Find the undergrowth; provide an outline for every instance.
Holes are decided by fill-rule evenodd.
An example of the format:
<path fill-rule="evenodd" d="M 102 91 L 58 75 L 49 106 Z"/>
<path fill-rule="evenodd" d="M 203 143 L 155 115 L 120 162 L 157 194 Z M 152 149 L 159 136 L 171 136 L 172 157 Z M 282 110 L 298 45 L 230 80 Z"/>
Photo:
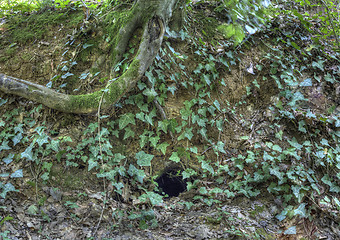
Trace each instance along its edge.
<path fill-rule="evenodd" d="M 269 193 L 282 202 L 282 212 L 276 216 L 279 221 L 292 217 L 313 218 L 313 212 L 323 210 L 330 218 L 337 219 L 340 208 L 340 156 L 339 137 L 340 121 L 335 102 L 326 112 L 318 111 L 311 107 L 308 92 L 313 86 L 326 85 L 332 90 L 339 81 L 339 63 L 339 56 L 337 52 L 338 40 L 334 40 L 331 47 L 324 42 L 329 37 L 338 39 L 338 15 L 302 14 L 297 10 L 285 10 L 278 13 L 272 21 L 256 25 L 257 30 L 238 46 L 231 48 L 229 43 L 221 42 L 222 54 L 211 54 L 210 44 L 197 37 L 193 37 L 191 50 L 198 63 L 192 70 L 186 64 L 187 56 L 173 48 L 171 41 L 166 41 L 153 65 L 145 74 L 146 78 L 137 84 L 138 93 L 125 96 L 115 107 L 119 113 L 116 117 L 106 115 L 100 116 L 97 122 L 89 123 L 76 145 L 68 144 L 72 139 L 66 136 L 61 136 L 45 127 L 44 122 L 38 121 L 41 105 L 24 114 L 17 108 L 0 116 L 1 166 L 0 196 L 4 198 L 19 190 L 15 186 L 15 179 L 24 177 L 26 164 L 33 166 L 35 174 L 44 182 L 48 181 L 54 161 L 65 164 L 66 168 L 85 165 L 89 172 L 95 172 L 98 178 L 103 179 L 113 187 L 115 198 L 147 205 L 149 209 L 124 213 L 117 209 L 113 217 L 119 220 L 123 214 L 128 214 L 130 220 L 135 220 L 142 229 L 158 226 L 153 207 L 163 204 L 164 197 L 155 180 L 159 174 L 152 171 L 154 158 L 163 158 L 182 168 L 180 174 L 187 185 L 187 190 L 196 189 L 197 193 L 191 201 L 181 201 L 188 209 L 200 201 L 209 206 L 222 203 L 223 199 L 241 196 L 255 198 L 264 193 Z M 240 47 L 259 43 L 266 45 L 268 51 L 258 63 L 246 70 L 254 76 L 246 88 L 246 93 L 239 102 L 232 104 L 225 98 L 217 97 L 224 95 L 227 84 L 222 77 L 230 68 L 241 65 Z M 254 125 L 252 114 L 247 118 L 238 113 L 255 99 L 266 85 L 273 85 L 277 94 L 261 111 L 262 120 L 268 123 L 266 129 Z M 175 95 L 180 91 L 189 91 L 191 98 L 184 101 L 179 116 L 161 119 L 157 103 L 165 109 L 168 96 Z M 241 125 L 243 135 L 238 136 L 241 146 L 238 150 L 230 149 L 223 140 L 226 129 L 236 124 Z M 113 151 L 118 142 L 127 143 L 131 141 L 139 141 L 135 152 L 123 151 Z M 312 29 L 310 18 L 322 20 L 328 18 L 329 26 Z M 123 193 L 128 185 L 134 195 L 129 199 Z M 333 8 L 332 2 L 321 2 L 329 9 Z M 189 41 L 189 35 L 182 33 L 182 41 Z M 315 5 L 297 1 L 302 6 L 312 7 Z M 1 106 L 6 106 L 8 99 L 1 99 Z M 256 28 L 253 23 L 246 28 L 251 31 Z M 123 70 L 129 67 L 126 56 Z M 221 6 L 217 6 L 216 11 L 221 11 Z"/>

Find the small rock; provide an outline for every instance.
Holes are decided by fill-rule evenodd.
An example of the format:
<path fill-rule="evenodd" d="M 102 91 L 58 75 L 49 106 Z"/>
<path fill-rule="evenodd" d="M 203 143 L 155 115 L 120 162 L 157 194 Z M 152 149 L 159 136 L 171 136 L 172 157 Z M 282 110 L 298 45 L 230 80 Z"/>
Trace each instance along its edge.
<path fill-rule="evenodd" d="M 27 222 L 27 227 L 32 228 L 34 228 L 34 224 L 31 222 Z"/>
<path fill-rule="evenodd" d="M 50 188 L 50 194 L 53 198 L 55 201 L 60 201 L 62 197 L 62 192 L 57 188 Z"/>

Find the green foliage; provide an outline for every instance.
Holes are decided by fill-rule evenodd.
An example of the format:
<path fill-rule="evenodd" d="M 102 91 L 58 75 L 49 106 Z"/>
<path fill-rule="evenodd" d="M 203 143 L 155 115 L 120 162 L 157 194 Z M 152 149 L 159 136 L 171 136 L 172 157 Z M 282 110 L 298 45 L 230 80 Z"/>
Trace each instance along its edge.
<path fill-rule="evenodd" d="M 14 160 L 18 160 L 20 159 L 25 161 L 32 162 L 37 165 L 43 173 L 40 177 L 44 180 L 48 180 L 52 164 L 49 160 L 51 154 L 58 154 L 59 150 L 59 140 L 56 140 L 47 135 L 45 131 L 46 128 L 41 126 L 34 127 L 36 123 L 35 120 L 29 117 L 24 118 L 22 122 L 18 122 L 17 118 L 21 110 L 19 109 L 14 109 L 13 111 L 5 114 L 1 119 L 0 130 L 1 130 L 0 139 L 2 143 L 0 147 L 0 152 L 4 151 L 5 156 L 1 163 L 7 166 L 14 163 Z M 7 194 L 12 191 L 17 191 L 10 181 L 6 183 L 0 182 L 1 197 L 5 198 Z M 7 172 L 1 173 L 1 177 L 7 178 L 22 178 L 24 175 L 23 169 L 18 169 L 11 173 Z M 15 153 L 14 149 L 19 146 L 28 146 L 24 151 L 19 154 Z M 39 113 L 41 106 L 40 106 L 32 110 L 29 114 Z M 31 129 L 30 133 L 27 132 L 27 129 Z"/>
<path fill-rule="evenodd" d="M 293 9 L 282 10 L 286 16 L 290 16 L 296 18 L 304 27 L 308 31 L 313 34 L 313 38 L 314 44 L 321 45 L 328 45 L 332 46 L 334 50 L 339 52 L 340 46 L 340 18 L 339 7 L 337 2 L 332 0 L 319 0 L 315 1 L 299 0 L 295 0 L 297 8 Z M 314 48 L 314 45 L 310 45 L 311 49 Z M 317 28 L 314 24 L 318 24 Z M 279 14 L 282 11 L 278 11 Z"/>
<path fill-rule="evenodd" d="M 221 14 L 224 14 L 228 21 L 217 28 L 225 38 L 229 38 L 233 37 L 234 43 L 237 45 L 241 43 L 245 38 L 246 34 L 251 35 L 261 30 L 264 26 L 266 22 L 269 17 L 269 13 L 267 9 L 266 9 L 269 5 L 270 1 L 265 1 L 259 0 L 255 1 L 241 0 L 225 0 L 220 2 L 215 9 L 215 11 Z"/>
<path fill-rule="evenodd" d="M 317 201 L 333 206 L 333 210 L 340 209 L 339 193 L 340 165 L 339 131 L 340 121 L 331 108 L 328 113 L 317 113 L 308 107 L 308 96 L 304 90 L 317 84 L 328 84 L 332 89 L 338 81 L 339 70 L 326 71 L 327 65 L 332 61 L 338 62 L 334 54 L 333 58 L 324 55 L 321 47 L 317 45 L 304 46 L 305 34 L 310 31 L 309 15 L 303 15 L 297 11 L 290 10 L 283 12 L 290 16 L 285 23 L 287 28 L 274 27 L 264 37 L 272 40 L 266 44 L 268 52 L 256 66 L 258 73 L 246 87 L 244 96 L 234 106 L 223 98 L 223 88 L 228 85 L 221 77 L 242 63 L 238 49 L 232 50 L 225 44 L 223 54 L 214 54 L 202 39 L 193 37 L 191 52 L 197 60 L 189 70 L 185 61 L 188 57 L 174 48 L 170 42 L 165 42 L 153 66 L 145 73 L 146 79 L 137 83 L 137 93 L 125 96 L 116 106 L 119 110 L 114 119 L 102 115 L 97 122 L 89 123 L 77 140 L 66 136 L 54 137 L 44 124 L 39 125 L 32 115 L 39 113 L 41 107 L 37 107 L 25 116 L 22 121 L 18 121 L 20 112 L 17 108 L 0 117 L 0 153 L 4 155 L 1 164 L 6 167 L 19 161 L 34 165 L 42 181 L 48 181 L 54 161 L 65 164 L 67 168 L 85 166 L 99 178 L 109 182 L 117 196 L 122 197 L 129 187 L 133 188 L 133 201 L 147 205 L 151 209 L 129 212 L 129 219 L 138 221 L 138 226 L 143 229 L 157 226 L 157 220 L 152 208 L 163 204 L 163 196 L 153 191 L 154 184 L 152 168 L 156 160 L 163 159 L 184 168 L 180 175 L 187 181 L 187 190 L 198 189 L 194 201 L 181 203 L 189 210 L 198 200 L 209 206 L 220 203 L 219 199 L 230 198 L 240 195 L 253 198 L 265 193 L 270 193 L 283 201 L 284 209 L 277 217 L 279 221 L 296 216 L 304 218 L 309 216 Z M 262 108 L 271 113 L 267 120 L 270 130 L 267 134 L 253 128 L 251 121 L 238 114 L 238 110 L 246 105 L 250 105 L 254 92 L 261 90 L 268 85 L 275 87 L 275 100 Z M 257 32 L 264 22 L 265 13 L 257 2 L 251 4 L 247 1 L 224 1 L 215 9 L 218 13 L 226 11 L 226 5 L 234 10 L 225 14 L 234 22 L 241 22 L 249 33 Z M 0 197 L 5 198 L 12 192 L 18 191 L 10 181 L 25 176 L 25 171 L 19 167 L 14 170 L 1 172 Z M 164 107 L 169 98 L 184 91 L 192 94 L 181 105 L 177 116 L 162 117 L 159 108 Z M 227 125 L 239 124 L 245 129 L 236 140 L 242 143 L 240 149 L 231 151 L 221 135 L 225 134 Z M 327 21 L 320 31 L 330 36 L 339 34 L 335 25 L 338 15 L 319 13 L 315 19 Z M 63 73 L 59 78 L 66 79 L 72 74 L 69 70 L 76 62 L 67 60 L 60 68 Z M 236 34 L 235 24 L 224 26 L 237 43 L 241 43 L 246 36 Z M 128 68 L 128 55 L 117 65 L 116 72 Z M 237 228 L 230 228 L 229 233 L 245 238 Z M 68 208 L 76 208 L 77 204 L 68 200 L 65 204 Z M 301 31 L 296 30 L 296 17 L 302 22 Z M 125 213 L 117 211 L 114 216 L 119 220 Z M 331 2 L 324 2 L 331 11 L 334 7 Z M 313 76 L 301 80 L 301 76 L 308 75 L 313 70 Z M 294 227 L 287 230 L 284 234 L 294 234 Z M 84 43 L 82 49 L 90 48 L 92 44 Z M 324 39 L 321 35 L 315 35 L 319 42 Z M 1 99 L 0 105 L 7 104 L 7 100 Z M 15 148 L 25 149 L 18 154 Z M 36 214 L 35 207 L 31 211 Z M 292 34 L 291 25 L 295 30 Z M 328 31 L 322 30 L 324 26 Z"/>
<path fill-rule="evenodd" d="M 50 9 L 64 9 L 71 6 L 83 6 L 83 2 L 81 1 L 63 0 L 10 0 L 12 1 L 4 0 L 0 0 L 0 17 L 7 16 L 5 15 L 19 14 L 26 13 L 34 11 L 40 11 L 38 10 L 44 11 Z M 91 9 L 95 9 L 100 3 L 100 1 L 94 1 L 86 4 L 87 7 Z"/>
<path fill-rule="evenodd" d="M 14 12 L 15 13 L 21 13 L 30 12 L 37 9 L 37 5 L 36 4 L 32 4 L 30 1 L 16 0 L 11 1 L 5 0 L 0 0 L 0 17 L 4 17 L 3 16 Z"/>

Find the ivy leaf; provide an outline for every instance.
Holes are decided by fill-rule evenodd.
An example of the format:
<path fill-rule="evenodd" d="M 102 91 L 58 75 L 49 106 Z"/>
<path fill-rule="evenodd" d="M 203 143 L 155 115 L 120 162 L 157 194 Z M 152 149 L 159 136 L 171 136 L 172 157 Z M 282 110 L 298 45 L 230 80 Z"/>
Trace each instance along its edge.
<path fill-rule="evenodd" d="M 17 132 L 23 133 L 24 131 L 22 127 L 23 127 L 23 124 L 18 124 L 18 125 L 14 127 L 14 129 L 15 133 L 19 133 Z"/>
<path fill-rule="evenodd" d="M 145 122 L 145 113 L 143 112 L 138 113 L 136 114 L 136 118 L 144 122 Z"/>
<path fill-rule="evenodd" d="M 312 79 L 310 78 L 305 79 L 303 82 L 300 83 L 300 87 L 308 87 L 314 85 L 312 83 Z"/>
<path fill-rule="evenodd" d="M 134 114 L 130 113 L 125 113 L 127 114 L 122 115 L 119 120 L 119 128 L 120 130 L 124 128 L 129 124 L 133 124 L 133 125 L 137 124 L 135 122 L 135 118 Z"/>
<path fill-rule="evenodd" d="M 177 152 L 173 152 L 170 158 L 168 159 L 177 163 L 180 162 L 180 158 L 178 157 L 178 153 Z"/>
<path fill-rule="evenodd" d="M 92 153 L 94 157 L 97 157 L 99 154 L 99 150 L 100 150 L 98 145 L 91 145 L 89 149 L 91 153 Z"/>
<path fill-rule="evenodd" d="M 153 192 L 148 192 L 148 191 L 144 194 L 142 194 L 139 198 L 140 201 L 143 202 L 147 202 L 147 199 L 149 199 L 151 204 L 154 206 L 158 206 L 162 204 L 163 202 L 163 198 L 162 196 L 158 194 Z"/>
<path fill-rule="evenodd" d="M 143 151 L 139 151 L 141 152 L 136 153 L 137 164 L 140 166 L 151 166 L 151 160 L 153 159 L 154 155 L 148 154 Z"/>
<path fill-rule="evenodd" d="M 11 163 L 13 160 L 14 154 L 12 153 L 10 153 L 7 157 L 2 160 L 7 164 Z"/>
<path fill-rule="evenodd" d="M 222 152 L 220 153 L 225 153 L 226 154 L 225 150 L 224 149 L 225 144 L 223 142 L 219 141 L 218 141 L 215 147 L 217 151 Z"/>
<path fill-rule="evenodd" d="M 225 121 L 224 119 L 221 119 L 216 121 L 216 125 L 217 129 L 221 132 L 223 132 L 223 125 Z M 204 125 L 205 127 L 205 122 Z"/>
<path fill-rule="evenodd" d="M 331 82 L 329 83 L 334 83 L 335 81 L 334 76 L 333 76 L 328 73 L 326 73 L 328 74 L 324 77 L 326 81 Z"/>
<path fill-rule="evenodd" d="M 301 203 L 298 208 L 294 210 L 294 216 L 299 215 L 304 218 L 305 216 L 306 218 L 306 208 L 305 210 L 306 203 Z"/>
<path fill-rule="evenodd" d="M 323 65 L 324 61 L 322 60 L 321 60 L 317 61 L 318 62 L 314 61 L 312 62 L 312 66 L 315 68 L 318 68 L 322 71 L 324 71 Z"/>
<path fill-rule="evenodd" d="M 169 122 L 166 120 L 162 120 L 164 121 L 158 121 L 158 128 L 160 129 L 165 133 L 167 133 Z"/>
<path fill-rule="evenodd" d="M 330 146 L 327 140 L 326 139 L 322 139 L 320 143 L 324 146 Z"/>
<path fill-rule="evenodd" d="M 121 166 L 119 167 L 115 167 L 114 171 L 115 170 L 118 174 L 119 172 L 119 175 L 125 177 L 126 176 L 125 172 L 126 172 L 125 166 Z"/>
<path fill-rule="evenodd" d="M 273 161 L 274 159 L 274 157 L 270 155 L 265 151 L 264 150 L 263 158 L 265 161 L 270 160 L 268 161 Z"/>
<path fill-rule="evenodd" d="M 134 137 L 135 136 L 135 132 L 129 127 L 127 127 L 126 129 L 125 127 L 125 132 L 123 140 L 125 140 L 130 137 Z"/>
<path fill-rule="evenodd" d="M 124 184 L 121 182 L 116 183 L 118 182 L 116 182 L 112 184 L 114 185 L 116 189 L 114 191 L 120 194 L 122 194 L 122 189 L 124 188 Z"/>
<path fill-rule="evenodd" d="M 59 141 L 57 140 L 52 140 L 50 144 L 49 143 L 48 148 L 54 150 L 55 152 L 59 152 Z"/>
<path fill-rule="evenodd" d="M 154 87 L 156 80 L 156 79 L 153 75 L 151 71 L 147 71 L 145 74 L 146 78 L 147 77 L 149 81 L 152 85 L 152 87 Z"/>
<path fill-rule="evenodd" d="M 200 116 L 193 113 L 192 114 L 192 123 L 194 124 L 199 121 L 200 117 Z"/>
<path fill-rule="evenodd" d="M 8 146 L 9 141 L 3 141 L 0 147 L 0 152 L 3 150 L 8 150 L 12 148 Z"/>
<path fill-rule="evenodd" d="M 207 108 L 200 108 L 200 110 L 199 108 L 197 112 L 199 112 L 197 113 L 203 116 L 204 117 L 208 116 L 206 115 L 207 111 Z M 213 107 L 212 111 L 212 115 L 214 115 L 214 110 L 216 109 L 212 106 L 210 107 Z"/>
<path fill-rule="evenodd" d="M 1 195 L 0 193 L 0 197 L 4 198 L 4 199 L 6 198 L 6 194 L 11 191 L 19 191 L 17 190 L 16 190 L 14 186 L 10 183 L 6 183 L 4 186 L 1 181 L 0 184 L 0 188 L 2 188 L 3 189 Z"/>
<path fill-rule="evenodd" d="M 72 73 L 68 72 L 61 76 L 62 79 L 65 79 L 70 76 L 75 75 Z"/>
<path fill-rule="evenodd" d="M 323 150 L 319 151 L 318 151 L 312 154 L 314 155 L 318 158 L 321 159 L 325 157 L 325 154 Z"/>
<path fill-rule="evenodd" d="M 169 90 L 172 94 L 173 96 L 174 94 L 177 89 L 176 85 L 172 84 L 174 85 L 170 85 L 167 89 L 168 92 Z"/>
<path fill-rule="evenodd" d="M 26 158 L 31 161 L 33 160 L 33 155 L 32 150 L 33 146 L 31 145 L 28 147 L 27 147 L 25 151 L 21 153 L 21 158 Z"/>
<path fill-rule="evenodd" d="M 143 82 L 139 81 L 137 84 L 137 85 L 140 91 L 141 90 L 142 90 L 146 88 L 148 86 Z"/>
<path fill-rule="evenodd" d="M 299 204 L 302 200 L 304 195 L 305 194 L 301 193 L 300 194 L 301 186 L 297 186 L 293 185 L 292 187 L 291 185 L 292 192 L 293 190 L 293 193 L 298 200 Z"/>
<path fill-rule="evenodd" d="M 206 135 L 207 131 L 206 128 L 202 128 L 199 132 L 203 137 L 204 139 L 208 139 L 208 136 Z"/>
<path fill-rule="evenodd" d="M 228 68 L 226 69 L 229 69 L 229 65 L 225 58 L 224 57 L 220 57 L 220 59 L 219 59 L 222 64 L 226 67 Z M 221 84 L 225 86 L 226 86 L 223 80 L 221 83 Z"/>
<path fill-rule="evenodd" d="M 183 120 L 188 120 L 188 119 L 192 112 L 192 110 L 185 108 L 183 108 L 180 110 L 180 114 Z"/>
<path fill-rule="evenodd" d="M 272 149 L 279 152 L 282 152 L 282 148 L 278 145 L 274 145 L 273 144 Z"/>
<path fill-rule="evenodd" d="M 187 138 L 188 138 L 190 141 L 193 136 L 192 129 L 194 128 L 186 128 L 184 132 L 177 138 L 178 140 L 179 141 L 184 139 Z"/>
<path fill-rule="evenodd" d="M 289 140 L 287 141 L 291 144 L 290 145 L 298 149 L 299 150 L 301 150 L 303 146 L 304 145 L 299 144 L 296 139 L 296 138 L 291 139 L 293 140 Z"/>
<path fill-rule="evenodd" d="M 88 171 L 91 171 L 93 168 L 98 166 L 98 162 L 92 158 L 90 158 L 88 162 Z"/>
<path fill-rule="evenodd" d="M 39 137 L 36 141 L 37 142 L 39 146 L 41 146 L 46 143 L 48 143 L 48 136 L 45 134 L 43 134 L 40 136 Z"/>
<path fill-rule="evenodd" d="M 4 99 L 0 98 L 0 106 L 5 105 L 3 104 L 7 103 L 8 99 Z"/>
<path fill-rule="evenodd" d="M 49 172 L 45 172 L 42 176 L 41 174 L 41 178 L 45 181 L 47 181 L 49 178 Z"/>
<path fill-rule="evenodd" d="M 284 232 L 284 235 L 295 235 L 296 233 L 296 226 L 293 226 L 289 228 Z"/>
<path fill-rule="evenodd" d="M 211 75 L 203 74 L 202 78 L 201 76 L 202 80 L 204 80 L 205 83 L 210 86 L 211 83 L 210 76 Z"/>
<path fill-rule="evenodd" d="M 161 137 L 155 136 L 157 137 L 150 137 L 149 140 L 151 144 L 152 147 L 156 147 L 158 142 L 160 138 Z"/>
<path fill-rule="evenodd" d="M 118 163 L 122 160 L 126 158 L 126 156 L 125 156 L 120 153 L 116 153 L 114 156 L 113 162 L 114 161 L 116 163 Z"/>
<path fill-rule="evenodd" d="M 143 135 L 140 135 L 140 139 L 139 144 L 140 142 L 140 147 L 143 148 L 147 142 L 148 138 L 145 134 L 141 134 Z"/>
<path fill-rule="evenodd" d="M 85 49 L 89 47 L 93 46 L 93 44 L 89 44 L 85 43 L 84 45 L 83 43 L 83 47 L 82 45 L 83 49 Z"/>
<path fill-rule="evenodd" d="M 171 144 L 166 143 L 168 142 L 164 142 L 162 143 L 157 146 L 157 149 L 161 151 L 165 156 L 166 152 L 167 147 Z"/>
<path fill-rule="evenodd" d="M 305 126 L 305 122 L 306 121 L 302 120 L 300 121 L 299 122 L 299 126 L 298 130 L 304 133 L 307 133 L 307 131 L 304 126 Z"/>
<path fill-rule="evenodd" d="M 247 163 L 251 163 L 255 162 L 255 156 L 254 152 L 251 151 L 247 151 L 248 154 L 246 160 Z"/>
<path fill-rule="evenodd" d="M 22 178 L 23 176 L 23 170 L 21 169 L 17 170 L 16 171 L 12 173 L 10 177 L 13 178 Z"/>
<path fill-rule="evenodd" d="M 183 179 L 190 178 L 192 176 L 197 174 L 197 172 L 192 169 L 186 168 L 188 169 L 184 169 L 186 170 L 182 172 Z"/>
<path fill-rule="evenodd" d="M 311 109 L 308 109 L 306 116 L 308 118 L 316 118 L 316 115 L 309 110 Z"/>
<path fill-rule="evenodd" d="M 193 135 L 192 130 L 194 129 L 192 128 L 186 128 L 185 131 L 185 137 L 189 139 L 190 141 L 192 139 Z"/>
<path fill-rule="evenodd" d="M 156 91 L 153 89 L 148 89 L 150 88 L 146 89 L 143 91 L 143 95 L 147 96 L 148 98 L 148 102 L 154 101 L 152 100 L 158 95 Z"/>
<path fill-rule="evenodd" d="M 301 100 L 306 101 L 307 101 L 307 100 L 302 93 L 298 92 L 295 92 L 293 96 L 291 102 L 288 103 L 288 105 L 293 106 L 295 106 L 297 101 L 303 101 Z"/>
<path fill-rule="evenodd" d="M 209 172 L 213 175 L 215 174 L 215 172 L 213 168 L 210 164 L 205 161 L 202 161 L 201 166 L 203 167 L 201 168 Z"/>
<path fill-rule="evenodd" d="M 136 176 L 138 182 L 143 183 L 143 180 L 145 176 L 146 176 L 144 171 L 140 169 L 137 169 L 134 165 L 130 164 L 129 168 L 128 173 L 130 176 Z"/>
<path fill-rule="evenodd" d="M 217 99 L 216 101 L 215 99 L 214 104 L 219 111 L 221 111 L 220 106 L 220 104 Z"/>
<path fill-rule="evenodd" d="M 275 176 L 280 180 L 282 180 L 284 175 L 284 173 L 282 172 L 280 172 L 280 168 L 278 166 L 268 169 L 270 170 L 270 174 Z"/>
<path fill-rule="evenodd" d="M 330 187 L 329 191 L 339 193 L 340 191 L 340 187 L 339 187 L 331 181 L 331 180 L 328 174 L 327 174 L 320 180 L 323 182 L 329 186 L 330 186 Z"/>
<path fill-rule="evenodd" d="M 200 193 L 200 194 L 204 195 L 208 193 L 207 189 L 205 188 L 207 187 L 201 187 L 199 191 Z"/>
<path fill-rule="evenodd" d="M 151 125 L 153 126 L 153 119 L 152 121 L 153 117 L 154 117 L 158 114 L 156 114 L 156 110 L 154 107 L 153 110 L 147 115 L 145 115 L 145 118 L 146 122 L 147 122 Z"/>
<path fill-rule="evenodd" d="M 198 148 L 196 147 L 191 147 L 189 150 L 193 153 L 197 154 L 198 152 Z"/>

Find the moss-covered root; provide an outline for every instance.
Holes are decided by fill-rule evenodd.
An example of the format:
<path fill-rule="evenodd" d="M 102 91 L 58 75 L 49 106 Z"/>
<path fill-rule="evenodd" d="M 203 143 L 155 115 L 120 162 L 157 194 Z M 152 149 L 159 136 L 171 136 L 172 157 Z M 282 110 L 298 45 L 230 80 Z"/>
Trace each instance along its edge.
<path fill-rule="evenodd" d="M 92 113 L 98 110 L 100 103 L 102 108 L 106 108 L 120 99 L 126 92 L 132 88 L 139 79 L 143 76 L 145 72 L 152 63 L 162 43 L 166 25 L 169 21 L 171 17 L 172 9 L 179 0 L 160 0 L 156 1 L 140 0 L 138 2 L 143 10 L 153 9 L 153 13 L 144 26 L 144 31 L 138 51 L 128 70 L 119 78 L 109 83 L 107 89 L 83 95 L 70 95 L 62 94 L 43 86 L 2 74 L 0 74 L 0 90 L 7 93 L 18 95 L 43 104 L 49 107 L 63 112 L 80 113 Z"/>

